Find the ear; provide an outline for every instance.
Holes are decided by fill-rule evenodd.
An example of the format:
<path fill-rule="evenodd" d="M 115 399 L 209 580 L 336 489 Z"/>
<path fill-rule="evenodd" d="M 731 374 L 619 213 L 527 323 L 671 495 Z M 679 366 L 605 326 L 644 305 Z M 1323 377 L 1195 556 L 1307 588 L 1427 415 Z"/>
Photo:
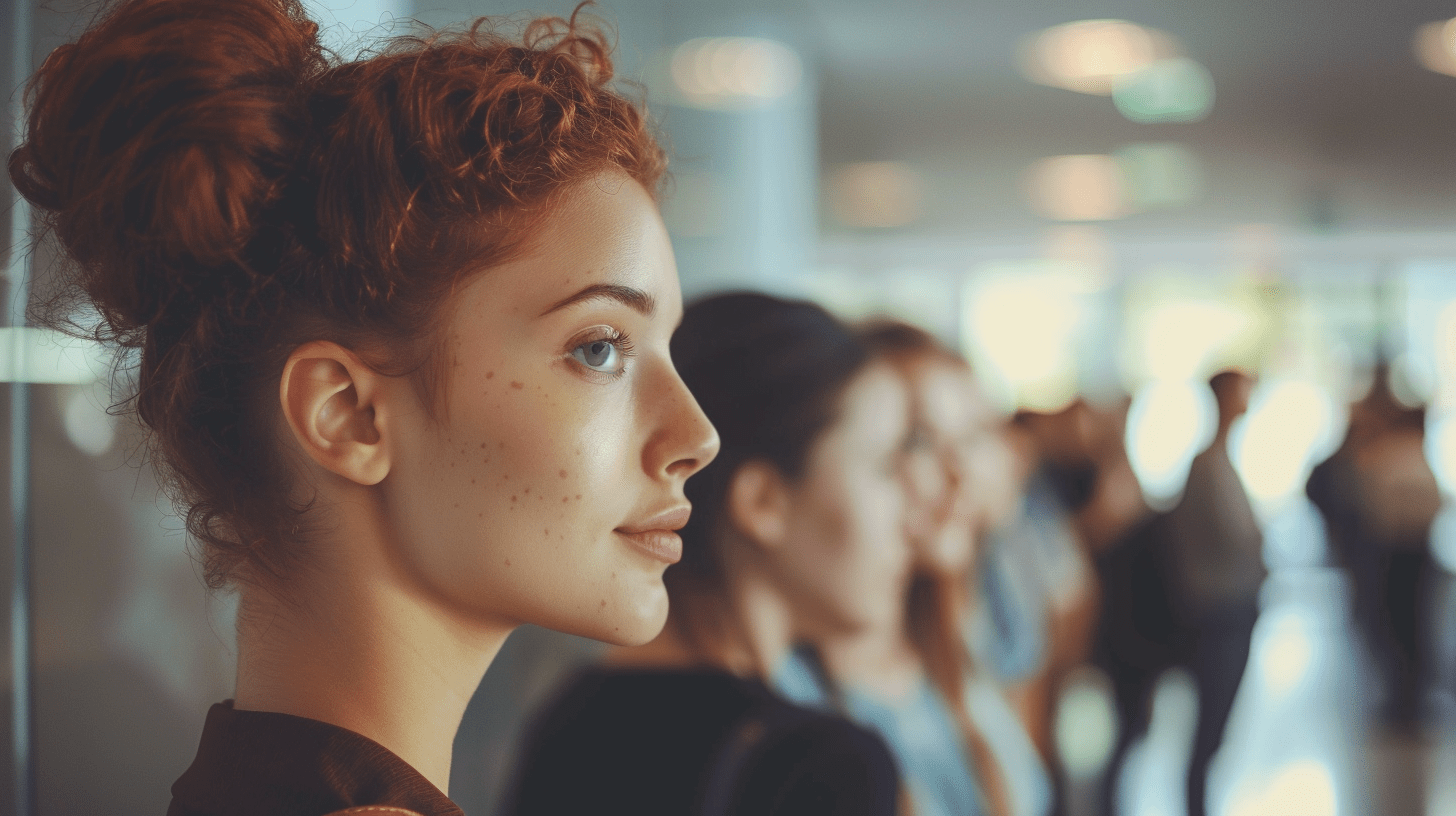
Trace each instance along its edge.
<path fill-rule="evenodd" d="M 280 382 L 280 402 L 283 414 L 300 448 L 311 460 L 328 471 L 361 485 L 378 484 L 388 472 L 391 462 L 375 408 L 386 378 L 366 365 L 352 352 L 332 342 L 314 341 L 300 346 L 291 353 L 284 366 Z"/>
<path fill-rule="evenodd" d="M 763 460 L 751 460 L 741 465 L 732 477 L 727 494 L 727 511 L 732 524 L 760 546 L 771 549 L 781 547 L 786 543 L 789 526 L 789 514 L 792 503 L 788 484 L 778 468 Z"/>

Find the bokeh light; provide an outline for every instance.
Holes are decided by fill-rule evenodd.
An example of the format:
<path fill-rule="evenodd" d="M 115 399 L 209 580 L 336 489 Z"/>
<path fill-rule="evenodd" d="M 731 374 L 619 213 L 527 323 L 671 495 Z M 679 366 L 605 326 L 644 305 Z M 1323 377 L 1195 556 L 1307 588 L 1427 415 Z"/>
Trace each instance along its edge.
<path fill-rule="evenodd" d="M 1038 212 L 1048 218 L 1059 221 L 1103 221 L 1121 218 L 1133 211 L 1131 197 L 1121 164 L 1114 156 L 1095 154 L 1058 156 L 1043 159 L 1032 165 L 1027 174 L 1027 190 L 1030 201 Z"/>
<path fill-rule="evenodd" d="M 1213 438 L 1217 423 L 1217 406 L 1211 390 L 1203 381 L 1185 380 L 1157 380 L 1147 384 L 1134 395 L 1127 417 L 1126 444 L 1129 461 L 1150 506 L 1163 510 L 1170 509 L 1176 504 L 1186 482 L 1193 459 L 1207 447 Z"/>
<path fill-rule="evenodd" d="M 1121 77 L 1114 84 L 1112 95 L 1115 106 L 1128 120 L 1139 123 L 1185 123 L 1201 121 L 1212 111 L 1215 97 L 1214 81 L 1208 70 L 1198 62 L 1184 57 L 1157 60 L 1136 71 Z"/>
<path fill-rule="evenodd" d="M 1232 801 L 1224 816 L 1338 816 L 1339 812 L 1334 780 L 1328 766 L 1317 760 L 1305 759 L 1290 762 L 1273 773 L 1267 783 L 1258 789 L 1245 790 Z"/>
<path fill-rule="evenodd" d="M 1111 94 L 1118 81 L 1145 68 L 1160 58 L 1175 56 L 1177 45 L 1168 35 L 1124 20 L 1102 19 L 1072 22 L 1048 28 L 1025 41 L 1020 50 L 1020 63 L 1024 75 L 1033 82 L 1083 93 L 1103 95 Z"/>
<path fill-rule="evenodd" d="M 112 449 L 118 434 L 118 419 L 107 410 L 105 402 L 105 390 L 90 386 L 70 385 L 59 391 L 62 422 L 67 436 L 77 449 L 90 456 L 99 456 Z"/>
<path fill-rule="evenodd" d="M 787 96 L 799 87 L 804 70 L 798 54 L 782 42 L 757 37 L 707 37 L 693 39 L 681 44 L 671 54 L 669 70 L 680 103 L 693 107 L 715 110 L 728 110 L 758 107 Z"/>
<path fill-rule="evenodd" d="M 1205 172 L 1197 154 L 1186 145 L 1176 142 L 1146 142 L 1126 145 L 1115 153 L 1121 166 L 1132 207 L 1141 211 L 1182 206 L 1195 202 L 1202 197 L 1205 187 Z"/>
<path fill-rule="evenodd" d="M 1425 24 L 1418 29 L 1413 39 L 1413 50 L 1418 62 L 1428 70 L 1456 77 L 1456 19 Z"/>
<path fill-rule="evenodd" d="M 1050 412 L 1064 407 L 1076 396 L 1078 388 L 1078 352 L 1089 317 L 1088 297 L 1106 284 L 1099 276 L 1080 266 L 1043 262 L 989 268 L 972 278 L 966 288 L 963 317 L 966 352 L 985 381 L 988 396 L 1006 410 L 1023 407 Z"/>
<path fill-rule="evenodd" d="M 1307 623 L 1301 615 L 1287 612 L 1271 623 L 1267 644 L 1260 663 L 1261 677 L 1267 690 L 1275 696 L 1282 696 L 1293 690 L 1307 675 L 1313 663 L 1315 644 Z"/>
<path fill-rule="evenodd" d="M 838 220 L 848 226 L 862 228 L 890 228 L 908 225 L 920 217 L 923 197 L 923 183 L 920 175 L 905 162 L 884 161 L 855 163 L 841 166 L 831 173 L 827 187 L 829 204 Z"/>
<path fill-rule="evenodd" d="M 1267 515 L 1278 511 L 1302 492 L 1310 470 L 1332 452 L 1344 430 L 1343 422 L 1337 422 L 1336 408 L 1329 394 L 1313 382 L 1292 378 L 1269 379 L 1256 386 L 1247 413 L 1235 422 L 1230 434 L 1231 458 L 1244 486 L 1256 508 Z"/>
<path fill-rule="evenodd" d="M 1090 666 L 1082 666 L 1072 671 L 1064 681 L 1055 714 L 1054 733 L 1058 757 L 1069 776 L 1075 779 L 1090 778 L 1101 772 L 1109 759 L 1118 737 L 1118 724 L 1113 707 L 1111 683 L 1102 671 Z"/>

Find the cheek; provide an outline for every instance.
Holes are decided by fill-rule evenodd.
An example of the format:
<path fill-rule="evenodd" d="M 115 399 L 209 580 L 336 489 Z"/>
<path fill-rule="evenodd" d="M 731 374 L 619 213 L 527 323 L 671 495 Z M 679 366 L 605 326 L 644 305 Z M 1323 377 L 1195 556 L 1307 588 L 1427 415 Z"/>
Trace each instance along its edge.
<path fill-rule="evenodd" d="M 573 394 L 500 371 L 491 371 L 466 392 L 456 383 L 445 423 L 431 432 L 427 443 L 411 463 L 417 483 L 402 496 L 400 509 L 414 519 L 407 536 L 423 579 L 459 606 L 600 639 L 635 638 L 665 613 L 660 574 L 650 575 L 625 556 L 611 531 L 633 511 L 634 486 L 624 469 L 632 460 L 627 430 L 599 419 L 621 415 Z"/>

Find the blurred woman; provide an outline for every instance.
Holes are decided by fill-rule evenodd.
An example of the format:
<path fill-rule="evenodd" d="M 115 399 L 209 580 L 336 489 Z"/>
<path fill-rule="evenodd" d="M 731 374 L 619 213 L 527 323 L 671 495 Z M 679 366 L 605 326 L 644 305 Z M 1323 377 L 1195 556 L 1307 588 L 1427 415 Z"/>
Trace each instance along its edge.
<path fill-rule="evenodd" d="M 913 548 L 913 570 L 893 585 L 903 602 L 868 627 L 816 641 L 781 668 L 778 681 L 796 700 L 835 704 L 884 735 L 897 756 L 917 814 L 927 816 L 980 813 L 995 816 L 1042 816 L 1050 806 L 1050 786 L 1034 747 L 996 685 L 973 671 L 964 637 L 978 540 L 1013 501 L 1008 454 L 999 436 L 997 417 L 981 396 L 964 361 L 921 330 L 899 322 L 879 322 L 862 330 L 867 346 L 893 363 L 912 394 L 913 440 L 902 473 L 910 500 L 906 531 Z"/>
<path fill-rule="evenodd" d="M 724 440 L 720 457 L 687 486 L 695 511 L 683 532 L 683 559 L 665 574 L 671 603 L 668 624 L 659 638 L 644 647 L 615 651 L 607 663 L 577 676 L 544 711 L 527 737 L 505 813 L 524 815 L 599 812 L 604 801 L 616 812 L 638 814 L 891 814 L 896 808 L 897 786 L 893 762 L 880 740 L 845 720 L 792 705 L 773 695 L 762 681 L 797 641 L 859 632 L 900 605 L 896 583 L 908 567 L 908 553 L 901 531 L 904 499 L 898 475 L 908 428 L 908 394 L 892 367 L 876 359 L 854 334 L 818 306 L 754 294 L 716 296 L 689 307 L 671 345 L 680 372 Z"/>
<path fill-rule="evenodd" d="M 44 213 L 72 262 L 51 285 L 61 306 L 82 301 L 102 318 L 96 333 L 138 351 L 136 407 L 202 556 L 209 584 L 239 591 L 236 698 L 211 707 L 195 761 L 172 788 L 172 816 L 313 816 L 344 808 L 461 816 L 447 795 L 452 742 L 470 697 L 508 634 L 524 621 L 621 644 L 646 643 L 662 629 L 667 599 L 662 579 L 687 511 L 682 484 L 715 455 L 717 437 L 672 367 L 668 345 L 681 303 L 675 264 L 654 197 L 665 163 L 639 106 L 613 92 L 606 37 L 571 20 L 541 19 L 512 41 L 483 20 L 464 32 L 389 41 L 358 62 L 339 62 L 320 46 L 317 26 L 297 0 L 131 0 L 113 5 L 78 41 L 53 50 L 31 85 L 27 139 L 9 158 L 10 179 Z"/>

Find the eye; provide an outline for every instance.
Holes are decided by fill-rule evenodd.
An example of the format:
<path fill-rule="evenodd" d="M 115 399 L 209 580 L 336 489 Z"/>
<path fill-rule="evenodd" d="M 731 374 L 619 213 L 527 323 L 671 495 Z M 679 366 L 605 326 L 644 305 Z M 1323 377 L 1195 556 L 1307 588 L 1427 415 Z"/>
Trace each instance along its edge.
<path fill-rule="evenodd" d="M 606 340 L 596 340 L 579 346 L 573 350 L 573 356 L 580 362 L 590 368 L 601 371 L 611 371 L 617 369 L 619 356 L 619 350 L 613 342 Z"/>
<path fill-rule="evenodd" d="M 621 340 L 612 338 L 602 338 L 588 341 L 574 348 L 570 356 L 583 365 L 592 370 L 604 373 L 618 373 L 622 370 L 625 351 Z"/>

